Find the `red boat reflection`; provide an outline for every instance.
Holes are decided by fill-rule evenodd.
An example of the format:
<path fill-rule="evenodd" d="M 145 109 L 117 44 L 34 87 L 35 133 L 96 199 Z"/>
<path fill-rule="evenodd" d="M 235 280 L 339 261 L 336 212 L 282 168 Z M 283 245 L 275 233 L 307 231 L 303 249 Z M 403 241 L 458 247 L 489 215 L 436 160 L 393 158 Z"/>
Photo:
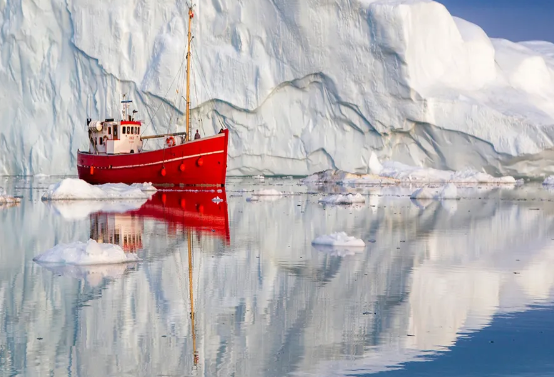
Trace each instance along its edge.
<path fill-rule="evenodd" d="M 114 213 L 98 212 L 90 215 L 90 238 L 100 242 L 118 244 L 125 252 L 136 252 L 143 247 L 144 219 L 155 219 L 167 224 L 169 234 L 177 234 L 178 231 L 191 230 L 197 235 L 201 235 L 223 239 L 228 244 L 230 240 L 226 194 L 224 190 L 208 190 L 206 191 L 159 191 L 138 209 L 133 210 L 123 213 Z"/>

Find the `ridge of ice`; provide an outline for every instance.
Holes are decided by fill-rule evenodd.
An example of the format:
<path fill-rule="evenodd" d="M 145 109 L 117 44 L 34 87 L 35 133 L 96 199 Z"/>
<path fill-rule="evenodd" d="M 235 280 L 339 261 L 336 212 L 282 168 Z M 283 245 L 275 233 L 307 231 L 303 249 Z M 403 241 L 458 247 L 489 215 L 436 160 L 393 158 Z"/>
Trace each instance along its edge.
<path fill-rule="evenodd" d="M 547 151 L 554 148 L 554 45 L 546 42 L 517 43 L 488 37 L 479 26 L 452 16 L 442 4 L 426 0 L 360 0 L 298 2 L 291 8 L 285 0 L 240 2 L 221 0 L 198 4 L 193 30 L 195 41 L 193 74 L 197 96 L 191 118 L 206 136 L 217 133 L 223 123 L 230 131 L 228 167 L 230 175 L 274 174 L 303 176 L 329 169 L 365 173 L 374 171 L 372 153 L 383 160 L 393 159 L 414 165 L 458 171 L 469 168 L 490 174 L 538 177 L 554 173 L 554 159 Z M 4 57 L 0 69 L 0 114 L 0 174 L 66 174 L 75 172 L 77 149 L 89 148 L 85 120 L 89 116 L 98 120 L 118 115 L 120 95 L 127 93 L 145 120 L 150 109 L 164 104 L 165 111 L 154 112 L 145 132 L 154 133 L 182 130 L 183 100 L 176 94 L 175 78 L 185 54 L 187 13 L 179 1 L 134 0 L 118 5 L 89 0 L 59 2 L 40 1 L 39 6 L 23 6 L 18 2 L 7 2 L 1 7 L 5 17 L 0 36 L 0 55 Z"/>
<path fill-rule="evenodd" d="M 91 239 L 86 243 L 80 242 L 79 241 L 67 244 L 59 244 L 34 258 L 33 261 L 41 263 L 57 264 L 78 265 L 117 264 L 131 262 L 135 262 L 140 260 L 136 254 L 132 253 L 125 253 L 119 245 L 99 243 Z"/>
<path fill-rule="evenodd" d="M 149 183 L 127 185 L 120 183 L 111 183 L 100 185 L 92 185 L 80 179 L 67 178 L 55 184 L 50 185 L 47 191 L 43 194 L 42 199 L 46 201 L 57 200 L 103 200 L 126 199 L 148 199 L 156 189 Z"/>
<path fill-rule="evenodd" d="M 262 190 L 257 191 L 251 194 L 254 196 L 283 196 L 284 194 L 283 192 L 273 189 L 264 189 Z"/>

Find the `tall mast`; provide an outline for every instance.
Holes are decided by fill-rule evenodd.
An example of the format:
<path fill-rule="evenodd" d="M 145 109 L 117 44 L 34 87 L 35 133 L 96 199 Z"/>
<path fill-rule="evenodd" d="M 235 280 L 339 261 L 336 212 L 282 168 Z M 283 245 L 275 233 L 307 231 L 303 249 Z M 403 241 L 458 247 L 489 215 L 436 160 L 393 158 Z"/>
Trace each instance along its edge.
<path fill-rule="evenodd" d="M 189 12 L 188 35 L 187 58 L 187 70 L 186 93 L 186 137 L 187 141 L 190 141 L 190 82 L 190 78 L 191 56 L 191 40 L 192 42 L 191 26 L 194 15 L 192 8 L 192 6 L 189 6 Z"/>
<path fill-rule="evenodd" d="M 193 358 L 195 367 L 198 363 L 198 357 L 196 345 L 195 319 L 194 305 L 193 290 L 193 274 L 192 267 L 193 269 L 192 260 L 192 233 L 189 228 L 187 232 L 188 246 L 188 254 L 189 276 L 189 291 L 190 295 L 191 317 L 191 328 L 193 344 Z"/>

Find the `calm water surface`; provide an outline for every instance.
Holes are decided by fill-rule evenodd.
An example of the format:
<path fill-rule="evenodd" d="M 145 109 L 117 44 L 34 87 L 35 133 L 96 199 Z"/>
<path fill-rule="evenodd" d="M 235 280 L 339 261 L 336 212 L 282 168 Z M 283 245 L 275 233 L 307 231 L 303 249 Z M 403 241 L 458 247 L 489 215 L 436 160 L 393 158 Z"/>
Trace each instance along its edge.
<path fill-rule="evenodd" d="M 0 186 L 24 199 L 19 206 L 0 209 L 0 376 L 38 376 L 361 376 L 375 374 L 394 376 L 434 375 L 441 376 L 553 376 L 554 368 L 554 194 L 532 184 L 517 188 L 477 188 L 462 190 L 460 201 L 413 202 L 409 198 L 411 188 L 380 188 L 306 187 L 291 179 L 256 180 L 231 179 L 225 192 L 158 192 L 150 201 L 45 203 L 39 199 L 47 186 L 61 178 L 0 178 Z M 128 252 L 137 253 L 142 261 L 134 264 L 84 267 L 41 266 L 31 259 L 59 243 L 89 240 L 120 244 Z M 315 237 L 341 231 L 365 240 L 367 246 L 361 250 L 314 248 L 310 243 Z M 318 205 L 319 191 L 358 191 L 367 197 L 366 204 L 355 207 Z M 295 193 L 285 197 L 250 202 L 251 191 L 268 188 Z M 216 195 L 225 201 L 218 203 L 211 201 Z"/>

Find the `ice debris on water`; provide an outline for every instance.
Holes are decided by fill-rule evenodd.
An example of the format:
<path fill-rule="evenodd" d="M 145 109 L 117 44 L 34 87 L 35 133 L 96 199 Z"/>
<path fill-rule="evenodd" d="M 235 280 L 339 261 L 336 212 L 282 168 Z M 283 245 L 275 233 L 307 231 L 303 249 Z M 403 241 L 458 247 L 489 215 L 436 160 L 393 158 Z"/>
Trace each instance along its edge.
<path fill-rule="evenodd" d="M 135 253 L 125 253 L 120 246 L 112 244 L 99 243 L 91 239 L 85 243 L 79 241 L 67 244 L 59 244 L 33 259 L 35 262 L 56 264 L 79 265 L 114 264 L 140 261 L 140 259 Z"/>
<path fill-rule="evenodd" d="M 91 185 L 83 180 L 71 178 L 67 178 L 56 184 L 50 185 L 47 191 L 43 194 L 42 199 L 46 201 L 55 200 L 102 200 L 125 199 L 148 199 L 157 190 L 149 183 L 127 185 L 122 183 L 111 183 L 100 185 Z"/>
<path fill-rule="evenodd" d="M 344 232 L 339 232 L 329 235 L 325 235 L 315 238 L 312 242 L 313 245 L 334 246 L 359 247 L 364 247 L 365 245 L 364 241 L 351 236 Z"/>
<path fill-rule="evenodd" d="M 542 184 L 545 186 L 554 186 L 554 176 L 550 176 L 548 177 L 544 180 Z"/>
<path fill-rule="evenodd" d="M 326 196 L 319 199 L 318 202 L 324 204 L 342 205 L 361 204 L 365 203 L 366 200 L 365 197 L 358 193 L 357 194 L 333 195 Z"/>

